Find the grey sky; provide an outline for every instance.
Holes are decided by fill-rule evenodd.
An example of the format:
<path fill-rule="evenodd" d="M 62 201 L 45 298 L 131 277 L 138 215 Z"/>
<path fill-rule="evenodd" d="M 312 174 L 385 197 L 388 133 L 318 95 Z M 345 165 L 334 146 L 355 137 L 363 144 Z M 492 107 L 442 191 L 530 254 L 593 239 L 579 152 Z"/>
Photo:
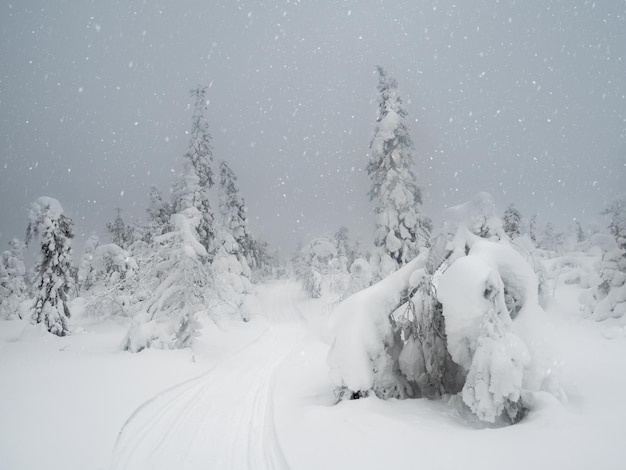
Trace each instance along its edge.
<path fill-rule="evenodd" d="M 606 202 L 623 195 L 626 172 L 626 2 L 619 0 L 590 2 L 584 1 L 280 1 L 36 1 L 22 0 L 0 4 L 0 240 L 4 250 L 9 237 L 23 237 L 29 203 L 42 194 L 58 198 L 75 222 L 79 239 L 94 232 L 104 236 L 104 224 L 113 218 L 115 206 L 123 208 L 128 219 L 143 217 L 150 184 L 167 190 L 186 148 L 191 116 L 188 90 L 199 84 L 209 84 L 209 112 L 215 159 L 227 159 L 237 174 L 248 205 L 252 231 L 290 250 L 296 243 L 346 225 L 354 234 L 370 230 L 368 180 L 363 170 L 376 116 L 376 65 L 381 64 L 399 83 L 415 145 L 419 183 L 424 189 L 424 210 L 435 219 L 444 207 L 462 202 L 479 191 L 490 191 L 501 210 L 512 201 L 527 215 L 533 212 L 564 227 L 572 219 L 592 220 Z"/>

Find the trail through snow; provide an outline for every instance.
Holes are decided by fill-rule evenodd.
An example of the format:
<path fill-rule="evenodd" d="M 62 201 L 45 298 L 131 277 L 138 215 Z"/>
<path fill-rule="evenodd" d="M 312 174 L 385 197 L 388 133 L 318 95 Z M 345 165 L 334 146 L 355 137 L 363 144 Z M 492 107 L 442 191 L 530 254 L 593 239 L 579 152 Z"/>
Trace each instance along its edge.
<path fill-rule="evenodd" d="M 294 301 L 297 292 L 294 287 L 286 290 L 283 283 L 265 285 L 257 292 L 258 308 L 268 320 L 268 327 L 256 340 L 200 376 L 163 392 L 137 409 L 122 428 L 115 447 L 111 470 L 162 469 L 272 469 L 277 470 L 289 468 L 277 437 L 274 419 L 274 391 L 277 368 L 291 353 L 304 335 L 304 323 Z"/>

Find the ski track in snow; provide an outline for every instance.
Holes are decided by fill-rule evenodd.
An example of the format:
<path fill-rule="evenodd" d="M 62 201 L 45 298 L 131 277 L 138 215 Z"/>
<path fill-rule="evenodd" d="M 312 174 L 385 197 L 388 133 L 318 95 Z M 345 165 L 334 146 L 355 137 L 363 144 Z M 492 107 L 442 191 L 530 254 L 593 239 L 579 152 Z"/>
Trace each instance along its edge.
<path fill-rule="evenodd" d="M 294 303 L 295 290 L 278 284 L 274 287 L 265 287 L 257 295 L 271 325 L 258 339 L 200 376 L 169 389 L 144 404 L 133 413 L 120 432 L 115 448 L 111 470 L 167 469 L 187 470 L 191 469 L 278 470 L 289 468 L 277 437 L 274 421 L 274 405 L 275 373 L 280 364 L 287 358 L 303 336 L 302 318 Z"/>

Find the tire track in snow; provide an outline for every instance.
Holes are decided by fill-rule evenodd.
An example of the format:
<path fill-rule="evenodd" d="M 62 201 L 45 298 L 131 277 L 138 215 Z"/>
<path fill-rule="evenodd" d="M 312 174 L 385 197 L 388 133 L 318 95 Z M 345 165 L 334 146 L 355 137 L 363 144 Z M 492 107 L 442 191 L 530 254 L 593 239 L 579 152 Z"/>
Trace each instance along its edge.
<path fill-rule="evenodd" d="M 137 409 L 122 428 L 115 447 L 111 470 L 165 469 L 169 470 L 224 469 L 284 470 L 289 468 L 279 443 L 274 422 L 275 371 L 298 344 L 302 336 L 302 318 L 295 305 L 295 286 L 284 283 L 275 283 L 257 290 L 258 301 L 272 325 L 255 341 L 237 353 L 221 362 L 202 375 L 163 392 Z"/>

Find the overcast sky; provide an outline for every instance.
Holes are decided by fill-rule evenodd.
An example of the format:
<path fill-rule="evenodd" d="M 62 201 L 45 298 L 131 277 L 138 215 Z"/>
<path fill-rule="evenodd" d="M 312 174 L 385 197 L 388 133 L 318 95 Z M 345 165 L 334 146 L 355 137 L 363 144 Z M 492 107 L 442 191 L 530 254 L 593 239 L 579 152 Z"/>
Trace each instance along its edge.
<path fill-rule="evenodd" d="M 189 90 L 199 84 L 208 86 L 209 112 L 215 159 L 226 159 L 238 175 L 253 232 L 288 251 L 297 243 L 344 226 L 368 239 L 371 223 L 367 176 L 363 171 L 376 120 L 377 100 L 375 65 L 381 65 L 398 80 L 415 146 L 416 169 L 424 194 L 424 211 L 436 219 L 444 207 L 462 202 L 481 190 L 491 192 L 501 212 L 512 201 L 527 215 L 536 212 L 564 228 L 572 219 L 593 220 L 606 202 L 625 195 L 626 167 L 626 2 L 621 0 L 429 1 L 281 1 L 190 0 L 166 1 L 2 1 L 0 7 L 0 243 L 24 235 L 29 204 L 40 195 L 56 197 L 74 220 L 79 241 L 94 232 L 105 238 L 104 224 L 114 217 L 114 207 L 121 207 L 129 220 L 143 218 L 151 184 L 168 191 L 186 148 L 191 118 Z"/>

